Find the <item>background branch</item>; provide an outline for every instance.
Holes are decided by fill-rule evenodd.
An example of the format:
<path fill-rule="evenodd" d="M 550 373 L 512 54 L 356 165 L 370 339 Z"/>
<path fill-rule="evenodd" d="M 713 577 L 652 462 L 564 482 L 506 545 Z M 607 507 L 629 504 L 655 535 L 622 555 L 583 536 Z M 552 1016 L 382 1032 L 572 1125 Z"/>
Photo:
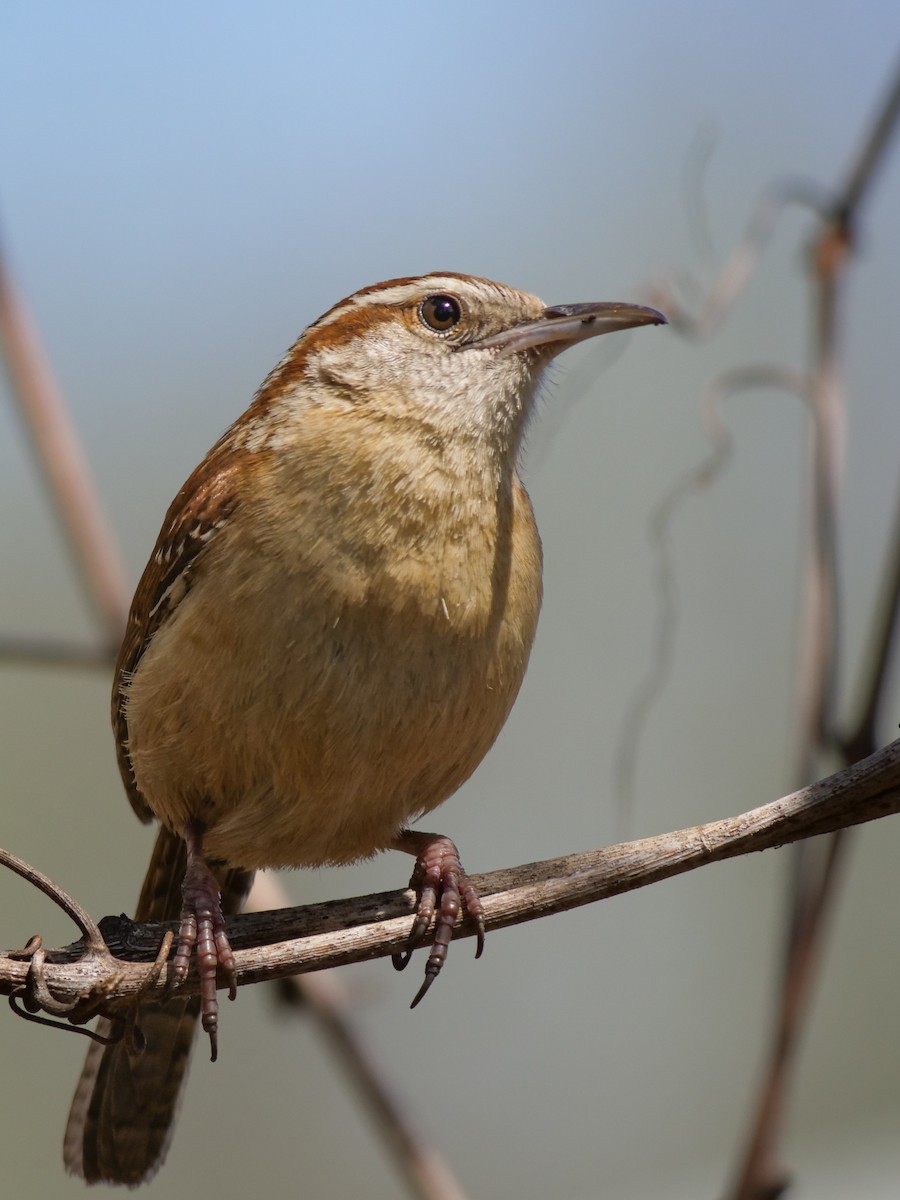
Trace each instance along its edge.
<path fill-rule="evenodd" d="M 810 531 L 805 568 L 805 599 L 798 630 L 796 719 L 797 729 L 796 778 L 800 781 L 814 777 L 824 751 L 834 744 L 838 693 L 839 609 L 838 527 L 844 460 L 846 412 L 841 377 L 841 305 L 861 204 L 867 198 L 900 116 L 900 62 L 860 146 L 846 182 L 824 214 L 824 224 L 809 253 L 814 299 L 813 345 L 810 395 L 813 419 L 810 431 Z M 846 831 L 838 830 L 822 844 L 799 845 L 794 851 L 783 975 L 766 1068 L 733 1191 L 734 1200 L 773 1200 L 786 1190 L 788 1176 L 781 1164 L 780 1144 L 789 1088 L 803 1030 L 806 1025 L 828 916 L 835 901 L 840 868 L 846 857 Z M 876 650 L 884 656 L 881 667 L 872 671 L 862 730 L 873 737 L 894 623 L 898 615 L 897 591 L 887 597 L 885 627 Z M 864 754 L 871 747 L 860 737 L 853 748 Z"/>
<path fill-rule="evenodd" d="M 41 345 L 40 339 L 4 258 L 0 252 L 0 346 L 22 417 L 58 518 L 72 552 L 73 562 L 105 632 L 108 647 L 113 656 L 118 648 L 128 610 L 129 596 L 124 567 L 94 486 L 91 472 L 67 407 Z"/>
<path fill-rule="evenodd" d="M 381 1131 L 385 1145 L 412 1195 L 420 1200 L 465 1200 L 465 1193 L 444 1155 L 424 1138 L 409 1112 L 388 1082 L 388 1074 L 378 1062 L 352 1013 L 353 996 L 345 978 L 336 971 L 323 970 L 283 977 L 279 993 L 282 1003 L 300 1015 L 308 1015 L 319 1033 L 331 1048 L 375 1126 Z M 270 872 L 261 872 L 255 879 L 249 906 L 254 912 L 289 907 L 289 901 L 278 879 Z"/>

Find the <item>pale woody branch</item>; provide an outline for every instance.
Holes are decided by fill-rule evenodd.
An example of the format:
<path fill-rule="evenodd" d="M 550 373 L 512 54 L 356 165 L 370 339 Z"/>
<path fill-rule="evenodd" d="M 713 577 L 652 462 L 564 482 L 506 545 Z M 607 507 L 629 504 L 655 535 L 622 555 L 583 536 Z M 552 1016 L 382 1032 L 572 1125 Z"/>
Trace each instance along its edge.
<path fill-rule="evenodd" d="M 472 877 L 483 898 L 488 931 L 550 915 L 642 887 L 701 866 L 874 820 L 900 811 L 900 739 L 866 759 L 808 787 L 738 816 L 631 842 Z M 404 949 L 416 900 L 411 891 L 382 893 L 348 900 L 234 917 L 227 924 L 236 956 L 238 985 L 394 954 Z M 21 953 L 0 955 L 0 992 L 41 999 L 34 987 L 49 989 L 55 1012 L 77 1004 L 70 1019 L 83 1023 L 93 1009 L 120 1010 L 148 990 L 148 974 L 167 926 L 107 917 L 99 925 L 113 954 L 83 953 L 83 943 L 47 953 L 37 973 Z M 166 970 L 150 986 L 165 989 Z M 192 975 L 183 990 L 193 991 L 197 983 Z M 463 924 L 457 934 L 463 938 L 472 932 Z"/>

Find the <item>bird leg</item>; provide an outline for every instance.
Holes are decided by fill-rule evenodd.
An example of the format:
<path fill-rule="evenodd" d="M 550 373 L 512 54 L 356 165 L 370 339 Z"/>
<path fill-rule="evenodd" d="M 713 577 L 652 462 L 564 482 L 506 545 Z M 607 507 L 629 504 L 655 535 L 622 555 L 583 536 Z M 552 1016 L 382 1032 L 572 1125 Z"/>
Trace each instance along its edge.
<path fill-rule="evenodd" d="M 435 926 L 432 947 L 425 968 L 425 978 L 411 1005 L 415 1007 L 422 999 L 439 973 L 447 956 L 450 941 L 463 905 L 477 929 L 476 959 L 483 953 L 485 932 L 483 907 L 479 896 L 462 867 L 457 847 L 450 839 L 444 836 L 404 829 L 392 841 L 392 848 L 415 855 L 417 860 L 409 883 L 419 896 L 415 916 L 405 952 L 392 956 L 395 969 L 402 970 L 408 964 L 413 950 L 421 944 L 432 922 Z"/>
<path fill-rule="evenodd" d="M 186 979 L 192 955 L 196 956 L 200 987 L 200 1012 L 202 1027 L 210 1037 L 211 1062 L 217 1059 L 217 1037 L 218 1005 L 216 993 L 217 970 L 221 968 L 229 989 L 229 999 L 234 1001 L 236 994 L 235 959 L 226 931 L 218 881 L 204 858 L 202 847 L 204 824 L 200 821 L 192 821 L 185 828 L 183 835 L 187 850 L 187 866 L 182 887 L 183 902 L 177 947 L 172 966 L 173 983 L 180 984 Z"/>

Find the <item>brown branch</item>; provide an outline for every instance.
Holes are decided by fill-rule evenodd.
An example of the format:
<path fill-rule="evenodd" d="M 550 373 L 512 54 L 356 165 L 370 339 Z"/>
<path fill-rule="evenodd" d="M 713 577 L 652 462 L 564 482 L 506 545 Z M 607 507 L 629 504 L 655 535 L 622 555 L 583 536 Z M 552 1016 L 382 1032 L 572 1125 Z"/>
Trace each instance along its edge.
<path fill-rule="evenodd" d="M 846 226 L 856 219 L 857 211 L 873 182 L 876 171 L 883 163 L 890 140 L 900 120 L 900 64 L 898 64 L 876 116 L 837 199 L 837 215 Z"/>
<path fill-rule="evenodd" d="M 627 843 L 472 877 L 483 897 L 486 929 L 493 930 L 544 917 L 636 889 L 709 864 L 874 820 L 900 811 L 900 739 L 864 761 L 797 792 L 739 816 Z M 404 948 L 416 899 L 409 889 L 267 913 L 240 915 L 228 921 L 229 935 L 235 949 L 238 985 L 395 954 Z M 157 923 L 137 924 L 123 917 L 105 917 L 99 927 L 114 956 L 82 958 L 82 942 L 46 953 L 41 982 L 60 1005 L 76 1005 L 72 1020 L 85 1021 L 90 1010 L 115 1012 L 146 991 L 149 965 L 154 962 L 163 933 L 174 926 Z M 27 999 L 34 993 L 34 973 L 20 952 L 0 956 L 0 993 L 18 992 Z M 192 975 L 179 991 L 194 995 L 198 983 Z M 167 986 L 165 969 L 152 986 L 161 991 Z M 465 923 L 456 931 L 459 937 L 471 936 L 474 931 Z"/>
<path fill-rule="evenodd" d="M 868 667 L 868 678 L 863 688 L 863 699 L 860 716 L 848 735 L 838 740 L 837 744 L 845 762 L 855 762 L 872 753 L 876 745 L 877 730 L 889 680 L 891 663 L 897 648 L 897 640 L 900 629 L 900 495 L 899 493 L 891 534 L 887 541 L 889 560 L 885 568 L 876 614 L 869 624 L 872 645 L 867 657 Z"/>
<path fill-rule="evenodd" d="M 31 442 L 82 581 L 103 625 L 110 647 L 116 651 L 128 611 L 128 593 L 124 568 L 94 487 L 91 472 L 73 424 L 23 300 L 0 255 L 0 346 Z"/>
<path fill-rule="evenodd" d="M 727 317 L 754 274 L 782 214 L 788 207 L 799 206 L 817 214 L 827 228 L 838 228 L 848 237 L 857 218 L 859 207 L 867 197 L 878 168 L 882 165 L 892 135 L 900 118 L 900 72 L 899 68 L 890 83 L 883 101 L 841 188 L 834 195 L 809 180 L 783 180 L 767 188 L 756 202 L 743 237 L 734 247 L 713 283 L 699 312 L 691 312 L 670 284 L 657 283 L 652 290 L 648 301 L 665 311 L 671 326 L 684 334 L 701 340 L 711 337 Z"/>
<path fill-rule="evenodd" d="M 663 309 L 673 330 L 697 340 L 707 340 L 713 336 L 728 316 L 755 273 L 765 250 L 784 211 L 789 207 L 800 206 L 825 218 L 832 211 L 833 201 L 820 188 L 805 180 L 786 180 L 768 187 L 757 200 L 744 236 L 734 247 L 708 291 L 706 298 L 698 312 L 691 311 L 681 298 L 677 288 L 686 286 L 684 279 L 676 279 L 673 283 L 658 281 L 648 291 L 648 302 Z"/>
<path fill-rule="evenodd" d="M 81 905 L 35 867 L 0 847 L 0 866 L 4 866 L 30 883 L 52 900 L 72 919 L 82 932 L 85 943 L 95 946 L 103 946 L 103 940 L 97 925 Z"/>
<path fill-rule="evenodd" d="M 308 1015 L 336 1056 L 368 1111 L 373 1123 L 379 1130 L 412 1195 L 421 1200 L 465 1200 L 465 1193 L 443 1155 L 420 1136 L 410 1117 L 387 1084 L 385 1072 L 375 1062 L 372 1054 L 351 1014 L 351 997 L 344 978 L 336 971 L 324 971 L 289 976 L 281 981 L 281 996 L 286 1003 Z M 277 878 L 268 872 L 257 874 L 248 902 L 248 910 L 257 912 L 284 907 L 288 901 Z"/>
<path fill-rule="evenodd" d="M 898 68 L 844 185 L 834 200 L 810 256 L 815 296 L 815 328 L 811 396 L 814 415 L 812 450 L 812 534 L 806 570 L 806 593 L 797 676 L 803 686 L 798 699 L 798 777 L 810 778 L 823 749 L 836 741 L 834 730 L 838 628 L 837 520 L 842 470 L 845 415 L 839 368 L 840 303 L 860 208 L 900 118 L 900 72 Z M 781 1167 L 779 1149 L 788 1089 L 813 990 L 827 916 L 835 895 L 846 839 L 839 829 L 823 847 L 798 847 L 794 864 L 792 904 L 781 990 L 766 1069 L 733 1191 L 733 1200 L 773 1200 L 787 1189 L 786 1174 Z M 862 734 L 872 736 L 884 680 L 884 662 L 872 672 Z M 887 659 L 898 609 L 896 589 L 879 648 Z M 867 748 L 861 737 L 853 749 L 862 751 Z"/>
<path fill-rule="evenodd" d="M 116 657 L 110 647 L 101 645 L 91 646 L 67 640 L 47 638 L 8 636 L 0 635 L 0 663 L 19 664 L 57 668 L 102 669 L 110 672 Z"/>

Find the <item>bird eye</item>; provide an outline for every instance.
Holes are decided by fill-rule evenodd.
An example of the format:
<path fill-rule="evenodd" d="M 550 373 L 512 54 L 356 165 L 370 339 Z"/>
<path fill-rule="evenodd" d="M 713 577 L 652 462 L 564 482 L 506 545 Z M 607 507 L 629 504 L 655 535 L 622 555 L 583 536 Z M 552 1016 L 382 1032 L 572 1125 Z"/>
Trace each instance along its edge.
<path fill-rule="evenodd" d="M 438 294 L 427 297 L 419 306 L 418 313 L 421 321 L 429 328 L 438 332 L 446 332 L 460 321 L 462 314 L 461 303 L 454 297 L 447 294 Z"/>

